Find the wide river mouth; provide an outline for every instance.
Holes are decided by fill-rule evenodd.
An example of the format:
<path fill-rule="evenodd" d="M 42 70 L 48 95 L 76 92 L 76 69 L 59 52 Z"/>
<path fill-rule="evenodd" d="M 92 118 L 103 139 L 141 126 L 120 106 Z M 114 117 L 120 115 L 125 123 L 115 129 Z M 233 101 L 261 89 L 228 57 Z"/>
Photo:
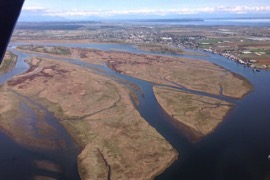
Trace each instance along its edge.
<path fill-rule="evenodd" d="M 100 73 L 121 81 L 126 84 L 132 83 L 140 87 L 143 94 L 136 92 L 139 98 L 140 104 L 136 107 L 140 113 L 161 135 L 165 137 L 180 154 L 180 158 L 170 167 L 167 170 L 157 177 L 157 179 L 183 179 L 185 180 L 196 179 L 263 179 L 270 171 L 270 162 L 267 157 L 270 153 L 270 144 L 268 140 L 270 137 L 270 96 L 269 92 L 270 84 L 270 72 L 262 70 L 261 72 L 255 72 L 250 69 L 218 55 L 207 53 L 208 56 L 178 55 L 176 56 L 194 59 L 203 59 L 218 65 L 247 79 L 253 84 L 254 90 L 242 99 L 235 101 L 235 107 L 213 133 L 203 138 L 199 141 L 195 143 L 190 142 L 181 130 L 163 110 L 157 102 L 152 89 L 153 84 L 145 81 L 114 72 L 106 66 L 94 65 L 73 59 L 61 58 L 56 58 L 73 64 L 93 69 Z M 21 163 L 30 164 L 38 156 L 48 157 L 48 159 L 56 161 L 57 156 L 53 156 L 48 152 L 43 152 L 39 154 L 33 150 L 22 148 L 1 132 L 1 148 L 8 150 L 9 156 L 25 156 Z M 75 47 L 86 48 L 91 48 L 109 51 L 114 50 L 140 54 L 149 52 L 142 51 L 131 45 L 121 44 L 44 44 L 42 45 Z M 24 63 L 24 59 L 29 56 L 35 56 L 39 54 L 28 54 L 12 50 L 20 57 L 15 68 L 7 73 L 0 76 L 0 85 L 9 79 L 16 75 L 24 72 L 28 69 L 28 65 Z M 32 165 L 22 172 L 32 175 L 35 169 Z M 17 169 L 18 164 L 9 159 L 9 168 Z M 7 169 L 7 162 L 1 160 L 0 165 L 3 169 Z M 71 153 L 74 161 L 78 151 Z M 70 139 L 63 131 L 61 137 Z M 53 177 L 61 176 L 67 178 L 67 173 L 63 175 L 58 174 Z M 74 169 L 72 177 L 76 177 L 76 172 Z M 0 173 L 0 177 L 6 178 L 7 176 Z M 230 100 L 225 97 L 218 97 L 221 99 Z M 46 175 L 52 177 L 49 171 Z M 25 44 L 12 44 L 15 45 L 27 45 Z M 201 93 L 192 91 L 195 94 Z M 153 53 L 157 54 L 163 55 L 159 53 Z M 60 126 L 55 128 L 61 128 Z"/>

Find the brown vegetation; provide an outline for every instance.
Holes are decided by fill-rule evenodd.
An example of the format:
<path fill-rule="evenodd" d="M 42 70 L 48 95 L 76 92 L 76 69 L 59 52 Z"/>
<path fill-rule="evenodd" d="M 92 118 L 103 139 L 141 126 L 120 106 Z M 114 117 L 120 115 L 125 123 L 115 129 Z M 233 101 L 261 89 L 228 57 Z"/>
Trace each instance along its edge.
<path fill-rule="evenodd" d="M 212 132 L 223 119 L 229 110 L 233 107 L 230 103 L 212 98 L 201 96 L 179 91 L 170 88 L 158 87 L 154 87 L 154 91 L 158 101 L 163 108 L 175 119 L 193 129 L 193 131 L 197 132 L 203 136 Z"/>
<path fill-rule="evenodd" d="M 129 91 L 125 88 L 112 80 L 96 74 L 87 69 L 73 65 L 48 59 L 39 59 L 35 58 L 30 61 L 32 68 L 26 73 L 12 79 L 5 87 L 10 89 L 39 103 L 46 107 L 57 116 L 76 141 L 84 148 L 78 159 L 79 171 L 82 179 L 102 179 L 110 177 L 112 179 L 151 179 L 170 165 L 177 157 L 177 153 L 162 136 L 143 119 L 133 106 L 130 99 Z M 8 130 L 24 139 L 26 135 L 20 132 L 13 132 L 11 128 Z M 50 146 L 48 143 L 44 142 L 45 146 Z M 6 111 L 2 107 L 0 111 Z M 12 98 L 18 99 L 14 95 Z M 6 127 L 1 128 L 6 129 Z"/>
<path fill-rule="evenodd" d="M 36 120 L 33 115 L 22 109 L 22 101 L 25 101 L 21 97 L 16 95 L 5 86 L 1 88 L 0 93 L 1 98 L 0 105 L 0 128 L 4 132 L 18 143 L 24 147 L 39 150 L 39 149 L 54 150 L 65 147 L 64 141 L 59 141 L 53 137 L 57 136 L 57 132 L 54 127 L 53 127 L 44 120 L 44 114 L 40 110 L 36 108 L 26 101 L 23 105 L 27 108 L 32 108 L 33 111 L 37 116 Z"/>
<path fill-rule="evenodd" d="M 2 74 L 8 71 L 14 67 L 17 61 L 17 56 L 14 54 L 10 52 L 7 52 L 5 55 L 3 60 L 0 66 L 0 74 Z"/>
<path fill-rule="evenodd" d="M 165 45 L 149 44 L 142 44 L 138 46 L 140 49 L 153 52 L 169 53 L 177 54 L 181 54 L 185 52 L 182 49 L 178 48 L 170 47 Z"/>
<path fill-rule="evenodd" d="M 82 59 L 80 60 L 96 64 L 102 64 L 106 63 L 109 67 L 117 72 L 122 73 L 148 81 L 160 84 L 172 85 L 181 87 L 185 87 L 192 90 L 202 91 L 214 94 L 220 94 L 222 87 L 223 95 L 237 98 L 241 98 L 251 90 L 252 86 L 248 81 L 243 78 L 224 69 L 206 61 L 200 60 L 193 60 L 163 56 L 139 54 L 133 54 L 125 52 L 114 52 L 116 51 L 109 52 L 91 49 L 70 48 L 71 57 Z"/>

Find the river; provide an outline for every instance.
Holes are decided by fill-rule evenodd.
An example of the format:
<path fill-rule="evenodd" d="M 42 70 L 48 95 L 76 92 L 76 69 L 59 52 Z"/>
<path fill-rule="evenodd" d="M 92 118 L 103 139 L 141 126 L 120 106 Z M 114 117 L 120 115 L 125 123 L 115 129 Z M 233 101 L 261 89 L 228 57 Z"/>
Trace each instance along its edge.
<path fill-rule="evenodd" d="M 180 57 L 195 59 L 204 59 L 242 76 L 249 80 L 254 85 L 254 91 L 240 100 L 234 100 L 221 96 L 216 98 L 232 101 L 235 105 L 235 107 L 213 133 L 203 138 L 194 144 L 190 142 L 183 131 L 183 128 L 173 121 L 163 110 L 157 102 L 152 89 L 153 84 L 145 81 L 114 72 L 105 65 L 94 65 L 82 62 L 78 60 L 65 58 L 55 58 L 87 68 L 90 68 L 115 80 L 125 84 L 130 88 L 127 84 L 132 83 L 141 88 L 140 92 L 133 89 L 137 94 L 140 102 L 137 108 L 140 113 L 161 135 L 167 139 L 180 154 L 180 158 L 175 163 L 155 179 L 181 179 L 185 180 L 210 179 L 264 179 L 264 176 L 269 172 L 270 162 L 267 158 L 270 153 L 270 143 L 267 142 L 270 137 L 270 113 L 269 109 L 270 105 L 270 95 L 268 91 L 270 87 L 270 72 L 262 70 L 261 72 L 254 72 L 250 69 L 236 63 L 218 55 L 207 53 L 208 56 L 178 55 Z M 112 44 L 48 44 L 46 45 L 92 48 L 104 50 L 119 50 L 134 53 L 149 53 L 138 49 L 132 45 Z M 0 77 L 1 84 L 15 75 L 26 71 L 28 67 L 26 63 L 23 63 L 23 59 L 29 55 L 15 51 L 19 56 L 19 61 L 14 69 Z M 26 151 L 14 143 L 13 143 L 14 154 Z M 31 162 L 35 157 L 35 152 L 31 152 L 24 162 Z M 2 134 L 6 138 L 7 144 L 13 141 Z M 203 92 L 197 92 L 186 90 L 192 93 L 199 94 Z M 213 96 L 210 94 L 204 93 L 205 96 Z M 2 148 L 7 145 L 1 145 Z"/>
<path fill-rule="evenodd" d="M 26 121 L 30 119 L 34 130 L 32 135 L 36 138 L 41 140 L 45 138 L 48 139 L 55 144 L 64 144 L 63 146 L 53 150 L 47 150 L 40 148 L 35 148 L 30 145 L 26 147 L 18 144 L 10 137 L 5 134 L 4 132 L 0 131 L 0 169 L 1 167 L 0 175 L 0 179 L 14 180 L 17 179 L 32 179 L 35 177 L 49 177 L 55 179 L 60 179 L 73 180 L 80 179 L 77 169 L 77 157 L 81 148 L 75 143 L 71 137 L 59 122 L 57 118 L 44 107 L 31 100 L 31 99 L 17 94 L 21 99 L 19 107 L 24 113 L 24 115 L 19 117 L 19 121 Z M 14 68 L 8 72 L 0 76 L 0 85 L 1 85 L 13 77 L 27 71 L 29 67 L 24 61 L 28 56 L 13 49 L 9 50 L 18 56 L 17 62 Z M 43 119 L 47 125 L 54 129 L 54 133 L 40 135 L 39 130 L 37 127 L 38 121 L 37 113 L 31 108 L 34 107 L 43 113 Z M 41 167 L 36 166 L 36 163 L 41 163 L 46 164 Z M 52 165 L 58 167 L 53 170 L 49 167 Z"/>

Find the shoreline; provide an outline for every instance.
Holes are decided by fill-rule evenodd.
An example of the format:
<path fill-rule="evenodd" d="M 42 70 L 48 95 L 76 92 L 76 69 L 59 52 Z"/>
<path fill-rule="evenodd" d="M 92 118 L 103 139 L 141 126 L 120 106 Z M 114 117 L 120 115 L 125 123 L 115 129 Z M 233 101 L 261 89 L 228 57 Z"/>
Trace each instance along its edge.
<path fill-rule="evenodd" d="M 222 67 L 211 62 L 208 62 L 211 64 L 220 68 L 220 69 L 230 73 L 234 77 L 239 79 L 249 85 L 248 86 L 249 91 L 248 91 L 243 94 L 240 95 L 242 96 L 235 97 L 233 98 L 239 99 L 243 98 L 243 97 L 252 92 L 253 86 L 249 81 L 240 75 L 237 75 L 237 74 L 230 71 Z M 113 61 L 112 63 L 109 61 L 107 61 L 107 67 L 118 73 L 123 73 L 122 71 L 117 69 L 118 63 L 120 62 L 116 61 Z M 106 50 L 106 52 L 99 50 L 96 51 L 102 53 L 106 53 L 110 54 L 114 52 L 109 51 L 108 53 Z M 152 81 L 144 79 L 141 79 L 146 81 L 153 83 Z M 137 54 L 133 54 L 128 52 L 128 53 L 129 55 L 135 55 Z M 228 96 L 223 94 L 223 96 L 232 98 L 230 97 L 232 96 Z M 62 57 L 64 56 L 58 55 L 60 56 L 57 55 L 55 56 Z M 125 54 L 127 53 L 127 52 L 122 52 Z M 169 57 L 169 55 L 168 55 L 164 57 Z M 207 60 L 203 60 L 201 61 L 206 61 L 207 63 Z M 70 49 L 75 49 L 73 48 L 67 48 Z M 44 54 L 49 54 L 47 53 L 41 53 Z M 80 50 L 81 49 L 75 48 L 76 49 Z M 155 55 L 152 57 L 156 57 Z M 30 52 L 32 51 L 27 51 Z M 252 88 L 251 90 L 249 89 Z M 142 78 L 138 78 L 140 79 Z"/>
<path fill-rule="evenodd" d="M 68 47 L 62 46 L 70 50 L 72 54 L 75 51 L 87 50 L 90 51 L 94 51 L 102 53 L 109 53 L 107 54 L 119 53 L 119 52 L 124 54 L 133 55 L 139 55 L 141 54 L 127 52 L 123 51 L 105 51 L 93 48 L 78 48 Z M 246 87 L 249 89 L 253 89 L 253 86 L 250 81 L 245 78 L 244 77 L 229 70 L 224 68 L 223 67 L 212 62 L 208 62 L 207 60 L 201 59 L 199 60 L 202 61 L 207 62 L 213 65 L 218 67 L 223 70 L 230 73 L 231 74 L 236 78 L 237 78 L 245 82 L 250 87 Z M 122 61 L 113 60 L 112 63 L 109 59 L 109 61 L 105 61 L 105 64 L 107 64 L 107 68 L 108 67 L 116 72 L 126 74 L 126 73 L 116 68 L 118 67 L 120 62 Z M 49 55 L 61 58 L 67 58 L 70 56 L 64 55 L 60 55 L 42 52 L 27 50 L 21 50 L 28 53 L 32 53 L 34 52 L 45 55 Z M 149 56 L 158 57 L 162 57 L 175 58 L 168 54 L 157 55 L 155 54 L 148 54 Z M 250 91 L 243 94 L 241 96 L 233 97 L 227 95 L 223 95 L 232 98 L 241 99 L 245 96 L 252 92 L 253 91 Z M 198 61 L 197 59 L 183 58 L 179 58 L 182 59 L 187 60 Z M 94 62 L 94 64 L 102 64 L 104 63 L 102 60 L 98 62 Z M 87 61 L 88 60 L 81 57 L 77 57 L 79 58 L 83 61 Z M 154 83 L 151 81 L 146 79 L 138 78 L 152 83 Z M 39 45 L 42 47 L 48 47 L 45 45 Z M 78 58 L 76 57 L 71 57 L 74 58 Z M 50 47 L 52 46 L 47 46 Z M 175 57 L 178 58 L 180 57 Z"/>
<path fill-rule="evenodd" d="M 1 65 L 0 66 L 0 75 L 1 75 L 9 71 L 14 68 L 17 62 L 17 58 L 18 58 L 16 55 L 9 51 L 7 51 L 6 55 L 3 60 Z M 7 55 L 10 56 L 10 59 L 5 58 Z M 7 62 L 5 61 L 11 61 L 10 65 L 8 62 Z"/>
<path fill-rule="evenodd" d="M 122 42 L 108 41 L 109 42 L 102 41 L 80 40 L 57 40 L 57 43 L 75 44 L 120 44 L 127 45 L 131 43 L 126 42 Z M 14 43 L 31 43 L 39 45 L 37 44 L 39 43 L 54 43 L 56 42 L 54 39 L 48 40 L 41 39 L 43 40 L 11 40 L 11 44 Z M 133 45 L 134 45 L 136 44 L 131 44 Z"/>
<path fill-rule="evenodd" d="M 23 93 L 24 96 L 30 96 L 37 101 L 44 96 L 48 102 L 51 101 L 54 95 L 57 96 L 57 94 L 50 93 L 51 90 L 53 93 L 54 86 L 49 87 L 45 85 L 48 81 L 52 82 L 49 84 L 62 84 L 67 86 L 64 82 L 56 81 L 58 77 L 65 76 L 71 78 L 68 84 L 68 88 L 57 88 L 59 93 L 59 91 L 68 91 L 63 94 L 70 93 L 68 89 L 73 89 L 74 86 L 74 90 L 79 89 L 77 90 L 82 91 L 82 93 L 78 92 L 74 94 L 74 98 L 77 97 L 82 97 L 86 94 L 84 90 L 88 89 L 87 87 L 76 85 L 76 83 L 85 84 L 84 80 L 82 78 L 79 82 L 75 77 L 79 76 L 79 73 L 88 73 L 94 81 L 97 79 L 93 77 L 99 76 L 99 81 L 103 81 L 107 85 L 114 86 L 112 88 L 108 88 L 108 95 L 115 98 L 116 92 L 113 88 L 115 88 L 121 91 L 122 93 L 123 102 L 121 99 L 121 106 L 126 107 L 124 106 L 127 102 L 129 105 L 127 111 L 131 111 L 127 117 L 127 118 L 132 115 L 132 119 L 134 120 L 129 123 L 136 123 L 136 126 L 130 126 L 132 133 L 128 135 L 132 140 L 134 148 L 139 147 L 143 147 L 147 146 L 144 150 L 140 150 L 136 151 L 137 156 L 147 157 L 139 161 L 130 160 L 134 163 L 134 168 L 130 168 L 126 169 L 126 171 L 137 169 L 137 171 L 143 167 L 145 167 L 143 171 L 148 172 L 146 177 L 152 175 L 157 169 L 160 174 L 160 167 L 162 167 L 162 171 L 167 169 L 168 161 L 170 162 L 178 156 L 177 153 L 169 144 L 153 127 L 148 124 L 146 120 L 139 116 L 139 113 L 135 113 L 134 109 L 135 109 L 130 99 L 130 96 L 126 96 L 127 92 L 123 89 L 122 84 L 116 87 L 116 83 L 108 79 L 99 75 L 95 75 L 91 72 L 87 70 L 74 65 L 63 62 L 52 60 L 43 60 L 32 57 L 36 60 L 31 61 L 31 66 L 27 72 L 21 75 L 17 76 L 8 82 L 10 87 L 15 90 L 19 93 Z M 76 116 L 79 118 L 85 114 L 73 111 L 65 111 L 69 108 L 66 104 L 61 101 L 66 99 L 61 97 L 59 103 L 55 102 L 55 103 L 59 104 L 62 110 L 59 109 L 60 112 L 65 112 L 61 118 L 60 122 L 74 139 L 77 142 L 85 132 L 86 134 L 91 132 L 97 135 L 99 140 L 95 143 L 90 141 L 90 144 L 100 145 L 101 152 L 106 159 L 109 158 L 109 162 L 112 163 L 118 162 L 116 161 L 110 160 L 112 151 L 111 146 L 116 146 L 116 148 L 118 145 L 126 147 L 118 151 L 125 153 L 120 153 L 119 157 L 122 156 L 127 156 L 127 160 L 128 159 L 137 157 L 135 156 L 128 157 L 127 152 L 132 154 L 136 152 L 128 150 L 125 144 L 127 140 L 124 139 L 127 137 L 120 134 L 119 144 L 114 142 L 109 141 L 106 136 L 115 132 L 122 131 L 120 127 L 122 126 L 125 127 L 127 122 L 120 122 L 121 126 L 119 126 L 120 129 L 116 129 L 116 130 L 109 133 L 104 134 L 103 130 L 104 132 L 108 128 L 112 126 L 113 129 L 118 127 L 118 115 L 116 113 L 115 117 L 117 121 L 110 122 L 112 117 L 112 112 L 105 110 L 100 114 L 93 115 L 93 117 L 98 116 L 95 118 L 99 118 L 104 119 L 97 123 L 91 116 L 87 117 L 87 116 L 81 120 L 77 120 Z M 151 165 L 151 164 L 155 159 L 151 153 L 156 152 L 160 159 L 160 164 L 155 161 L 155 164 Z M 116 165 L 110 164 L 114 173 L 113 176 L 125 176 L 118 173 L 116 169 Z M 55 111 L 52 109 L 58 110 L 48 104 L 47 105 L 52 108 L 47 108 L 50 112 Z M 81 139 L 79 144 L 83 147 L 87 147 L 82 144 L 86 140 Z M 145 162 L 146 160 L 145 165 L 139 168 L 135 168 L 140 164 Z M 90 129 L 86 131 L 82 130 L 85 126 L 89 126 Z M 98 87 L 90 83 L 86 83 L 93 88 Z M 83 148 L 81 152 L 88 152 L 88 149 Z M 49 97 L 43 95 L 47 90 Z M 93 128 L 94 125 L 97 125 L 101 128 Z M 154 145 L 149 145 L 150 139 Z M 55 116 L 62 115 L 56 112 Z M 105 105 L 109 103 L 108 101 L 104 101 Z M 122 133 L 127 133 L 128 128 Z M 113 138 L 118 141 L 116 137 L 119 137 L 118 135 Z M 35 94 L 40 91 L 44 93 Z M 41 91 L 44 85 L 45 90 Z M 119 109 L 114 113 L 123 110 Z M 103 123 L 104 120 L 104 126 L 102 124 L 98 125 L 99 123 Z M 73 80 L 77 82 L 73 85 Z M 112 109 L 116 106 L 112 104 Z M 138 137 L 133 140 L 133 136 Z M 106 142 L 105 146 L 101 144 Z M 84 107 L 88 107 L 88 105 L 84 105 Z M 106 97 L 101 94 L 101 97 Z M 161 165 L 166 162 L 166 165 Z M 37 68 L 30 68 L 34 66 Z M 78 89 L 77 86 L 82 87 Z M 107 114 L 102 115 L 103 112 Z M 89 172 L 91 169 L 87 168 Z M 119 152 L 116 153 L 117 157 Z M 39 82 L 39 85 L 35 84 Z M 104 93 L 107 91 L 101 91 Z M 99 101 L 100 104 L 103 101 Z M 99 112 L 98 108 L 96 112 Z M 66 118 L 69 121 L 65 121 Z M 147 138 L 144 137 L 146 134 Z M 94 98 L 94 96 L 89 96 Z M 89 133 L 89 138 L 91 137 Z M 139 127 L 142 126 L 142 129 Z M 103 116 L 105 118 L 101 118 Z M 143 176 L 143 174 L 139 176 Z M 40 104 L 44 105 L 43 103 Z M 109 124 L 114 123 L 111 125 Z M 99 108 L 99 106 L 96 107 Z"/>
<path fill-rule="evenodd" d="M 181 122 L 179 124 L 179 121 L 175 118 L 170 116 L 172 121 L 170 121 L 178 127 L 180 126 L 180 130 L 181 129 L 185 131 L 184 134 L 186 134 L 191 141 L 195 141 L 200 138 L 197 137 L 203 136 L 205 135 L 201 135 L 203 134 L 196 132 L 198 131 L 193 131 L 192 127 L 189 126 Z M 169 164 L 173 164 L 178 158 L 178 155 L 177 158 L 175 156 L 173 159 Z M 168 112 L 166 112 L 164 108 L 162 108 L 165 114 L 166 113 L 168 116 Z M 230 109 L 223 118 L 224 119 L 225 117 L 232 109 Z M 141 56 L 145 58 L 151 57 L 149 56 Z M 169 166 L 163 170 L 160 174 L 166 170 Z M 110 52 L 107 53 L 110 54 L 114 55 L 114 53 Z M 210 133 L 214 131 L 216 129 L 213 129 L 213 130 L 208 133 Z M 97 51 L 105 53 L 104 52 L 100 50 Z M 132 53 L 128 53 L 128 55 L 132 55 Z M 84 61 L 84 59 L 79 59 L 82 61 Z M 111 64 L 109 62 L 108 68 Z M 160 103 L 158 103 L 161 107 L 162 107 Z M 114 68 L 110 68 L 113 70 L 115 69 Z M 227 69 L 223 68 L 224 69 L 227 71 L 228 71 Z M 32 73 L 30 72 L 26 71 L 28 72 L 26 73 Z M 216 66 L 214 63 L 210 63 L 213 64 Z M 118 69 L 116 68 L 115 68 L 116 71 Z M 62 72 L 60 69 L 59 72 Z M 43 54 L 47 54 L 49 53 L 45 53 Z M 124 55 L 127 53 L 123 53 Z M 56 56 L 58 55 L 54 55 L 52 56 Z M 157 57 L 159 56 L 155 56 L 153 57 Z M 114 57 L 114 59 L 116 58 L 118 57 Z M 46 71 L 46 73 L 48 72 L 50 71 Z M 152 82 L 154 85 L 155 83 Z M 159 174 L 155 175 L 158 176 Z M 60 123 L 63 124 L 63 122 Z M 64 128 L 67 129 L 67 127 Z M 168 142 L 167 139 L 166 142 Z M 130 95 L 129 98 L 130 100 Z M 115 53 L 117 53 L 116 51 Z M 205 59 L 204 61 L 206 61 Z M 150 82 L 152 81 L 148 81 Z M 65 126 L 64 124 L 63 126 Z M 131 103 L 132 105 L 132 102 Z M 133 106 L 134 108 L 134 105 Z"/>
<path fill-rule="evenodd" d="M 150 54 L 153 53 L 161 53 L 160 55 L 170 56 L 173 55 L 185 55 L 202 56 L 207 56 L 207 55 L 202 53 L 196 52 L 198 53 L 194 52 L 184 51 L 186 50 L 179 47 L 175 47 L 161 44 L 155 45 L 156 44 L 136 43 L 132 43 L 129 45 L 132 45 L 136 47 L 141 50 L 149 52 Z M 153 54 L 151 55 L 155 55 L 157 54 Z"/>
<path fill-rule="evenodd" d="M 154 86 L 154 93 L 156 97 L 158 103 L 162 108 L 169 116 L 174 121 L 178 122 L 182 127 L 185 131 L 186 136 L 193 142 L 195 142 L 200 139 L 215 131 L 215 130 L 225 119 L 235 107 L 235 104 L 229 103 L 225 101 L 218 100 L 216 99 L 203 97 L 205 98 L 203 100 L 202 97 L 185 92 L 177 91 L 173 91 L 170 88 Z M 201 99 L 202 102 L 207 102 L 207 104 L 196 104 L 198 103 L 193 104 L 193 98 L 197 99 Z M 200 113 L 204 113 L 208 114 L 207 116 L 207 121 L 202 123 L 201 125 L 197 123 L 204 119 L 203 115 L 205 115 Z M 186 97 L 194 97 L 185 102 L 182 98 Z M 217 106 L 219 108 L 217 110 L 213 111 L 211 106 Z M 190 110 L 186 109 L 186 110 L 182 109 L 184 108 L 190 108 Z M 165 98 L 165 94 L 169 94 Z M 170 101 L 174 98 L 173 102 Z M 226 107 L 224 111 L 223 107 Z M 201 112 L 202 108 L 204 110 Z M 226 113 L 223 112 L 226 110 Z M 194 136 L 194 138 L 190 137 Z M 199 111 L 196 110 L 199 109 Z"/>
<path fill-rule="evenodd" d="M 211 64 L 218 67 L 223 70 L 230 73 L 234 77 L 239 79 L 245 83 L 249 85 L 248 86 L 247 88 L 250 90 L 248 91 L 243 94 L 240 95 L 242 96 L 235 97 L 233 97 L 237 99 L 241 99 L 245 96 L 253 91 L 253 85 L 246 79 L 240 75 L 237 75 L 237 74 L 230 71 L 222 67 L 211 62 L 208 62 Z M 109 61 L 107 61 L 107 67 L 118 73 L 124 73 L 120 70 L 118 70 L 116 66 L 118 66 L 119 61 L 116 61 L 112 63 Z M 106 53 L 111 54 L 109 53 L 113 53 L 111 51 L 107 52 L 104 52 L 100 50 L 97 50 L 97 52 Z M 142 79 L 151 83 L 154 83 L 150 80 Z M 230 97 L 232 96 L 225 95 L 223 93 L 223 96 L 232 98 Z M 59 57 L 63 57 L 64 56 L 58 55 L 55 56 Z M 131 55 L 133 54 L 129 53 L 127 54 Z M 49 54 L 47 53 L 41 53 L 44 54 Z M 72 48 L 67 48 L 70 49 L 74 49 Z M 32 51 L 28 51 L 26 52 L 30 52 Z M 207 60 L 203 60 L 201 61 L 205 61 Z M 123 53 L 126 54 L 126 52 Z M 165 56 L 168 57 L 168 56 L 169 55 Z M 140 77 L 139 79 L 141 79 Z"/>
<path fill-rule="evenodd" d="M 245 61 L 230 54 L 222 53 L 217 52 L 210 49 L 206 49 L 198 48 L 199 50 L 207 52 L 214 54 L 219 55 L 227 59 L 228 60 L 234 61 L 236 63 L 249 68 L 254 70 L 252 71 L 255 71 L 260 72 L 258 71 L 256 70 L 264 70 L 268 71 L 270 70 L 270 66 L 263 65 L 256 63 L 251 63 L 247 61 Z M 264 67 L 261 66 L 266 66 Z M 232 56 L 234 57 L 231 57 Z"/>

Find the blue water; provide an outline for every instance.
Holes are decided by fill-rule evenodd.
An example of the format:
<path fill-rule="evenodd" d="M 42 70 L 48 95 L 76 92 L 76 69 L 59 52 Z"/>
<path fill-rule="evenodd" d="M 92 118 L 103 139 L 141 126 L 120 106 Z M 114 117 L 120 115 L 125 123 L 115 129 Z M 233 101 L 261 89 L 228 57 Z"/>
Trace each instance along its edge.
<path fill-rule="evenodd" d="M 171 119 L 162 109 L 158 104 L 152 90 L 152 84 L 144 81 L 121 74 L 112 71 L 105 66 L 93 66 L 90 64 L 71 59 L 62 59 L 71 63 L 83 66 L 87 68 L 93 68 L 101 73 L 119 79 L 136 84 L 142 89 L 144 96 L 139 95 L 140 104 L 137 107 L 142 116 L 166 138 L 180 154 L 180 158 L 176 162 L 156 179 L 168 179 L 199 180 L 203 179 L 207 180 L 216 179 L 251 179 L 258 180 L 263 179 L 270 173 L 270 162 L 267 157 L 270 153 L 270 145 L 269 141 L 270 137 L 270 95 L 269 91 L 270 85 L 270 72 L 265 70 L 259 72 L 255 72 L 250 69 L 216 54 L 207 53 L 207 56 L 177 55 L 180 57 L 195 59 L 203 59 L 216 64 L 228 70 L 244 77 L 250 81 L 254 87 L 253 91 L 235 104 L 235 108 L 233 110 L 218 127 L 215 131 L 194 144 L 189 141 L 182 127 Z M 75 47 L 92 48 L 104 50 L 118 50 L 136 53 L 150 53 L 138 49 L 130 45 L 108 44 L 50 44 L 50 45 Z"/>
<path fill-rule="evenodd" d="M 24 112 L 22 116 L 17 117 L 21 122 L 30 120 L 33 130 L 33 137 L 40 139 L 49 139 L 55 144 L 59 144 L 56 150 L 51 150 L 32 148 L 30 144 L 29 147 L 24 147 L 16 142 L 4 132 L 0 129 L 0 180 L 23 180 L 32 179 L 36 176 L 41 176 L 54 179 L 73 180 L 79 179 L 79 175 L 77 169 L 77 157 L 80 151 L 80 147 L 76 144 L 64 128 L 54 116 L 44 107 L 35 103 L 28 98 L 21 96 L 20 99 L 20 109 Z M 17 62 L 14 68 L 7 72 L 0 75 L 0 86 L 15 76 L 24 73 L 29 69 L 29 65 L 23 61 L 29 56 L 13 49 L 8 49 L 18 56 Z M 43 119 L 51 128 L 55 129 L 54 133 L 40 135 L 40 129 L 37 128 L 37 115 L 35 111 L 29 107 L 29 103 L 39 109 L 43 115 Z M 35 165 L 34 161 L 46 161 L 55 164 L 61 168 L 59 172 L 57 172 L 44 168 L 40 168 Z M 61 143 L 63 147 L 59 147 Z"/>
<path fill-rule="evenodd" d="M 247 19 L 249 18 L 235 19 L 231 18 L 225 19 L 219 19 L 209 18 L 205 18 L 204 21 L 174 21 L 168 22 L 164 21 L 158 22 L 154 22 L 138 21 L 140 20 L 136 21 L 124 22 L 126 23 L 140 25 L 160 25 L 162 26 L 167 25 L 186 26 L 254 26 L 261 26 L 259 27 L 265 26 L 269 27 L 270 25 L 270 19 L 251 19 L 253 18 Z"/>
<path fill-rule="evenodd" d="M 194 56 L 188 55 L 178 56 L 194 59 L 203 59 L 216 64 L 228 70 L 244 77 L 250 81 L 254 87 L 253 91 L 237 103 L 234 109 L 218 127 L 213 133 L 207 136 L 195 144 L 188 143 L 181 130 L 170 127 L 170 125 L 166 126 L 160 121 L 167 121 L 168 125 L 173 123 L 168 122 L 168 117 L 161 117 L 166 116 L 158 106 L 150 88 L 148 85 L 140 85 L 148 100 L 144 100 L 140 99 L 142 103 L 138 108 L 143 117 L 154 127 L 177 149 L 180 154 L 180 159 L 176 162 L 161 175 L 156 179 L 176 179 L 176 178 L 189 180 L 206 179 L 252 179 L 256 180 L 263 179 L 267 176 L 270 171 L 270 163 L 268 159 L 270 152 L 270 144 L 268 140 L 270 137 L 270 95 L 269 91 L 270 87 L 270 72 L 265 70 L 259 72 L 255 72 L 250 69 L 218 55 L 208 53 L 207 56 Z M 122 45 L 109 45 L 112 50 L 119 49 L 135 53 L 148 53 L 140 50 L 133 50 L 134 46 Z M 94 48 L 103 49 L 103 45 L 95 45 Z M 154 109 L 150 109 L 147 107 L 154 107 Z"/>

